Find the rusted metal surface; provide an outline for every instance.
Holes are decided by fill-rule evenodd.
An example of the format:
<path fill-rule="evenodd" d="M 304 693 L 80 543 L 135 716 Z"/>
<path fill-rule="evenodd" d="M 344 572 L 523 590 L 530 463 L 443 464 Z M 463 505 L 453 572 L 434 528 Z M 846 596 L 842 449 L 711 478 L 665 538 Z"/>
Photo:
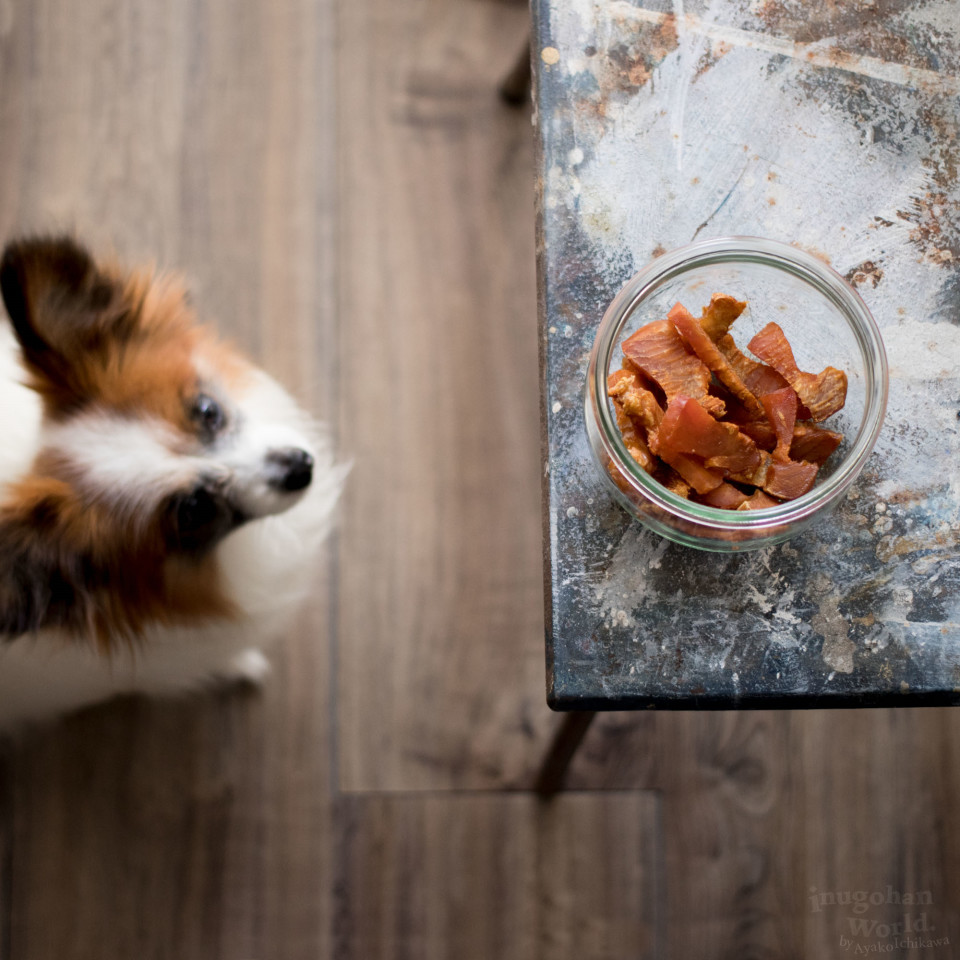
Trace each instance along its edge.
<path fill-rule="evenodd" d="M 539 265 L 544 432 L 544 500 L 550 702 L 558 708 L 956 703 L 960 696 L 960 16 L 952 0 L 645 2 L 537 0 L 534 4 L 535 119 L 539 144 Z M 581 418 L 586 362 L 598 321 L 622 283 L 657 254 L 701 238 L 731 234 L 761 235 L 797 244 L 825 258 L 857 287 L 881 326 L 891 365 L 891 394 L 884 431 L 864 474 L 829 523 L 782 546 L 751 554 L 720 556 L 671 545 L 632 522 L 606 495 L 589 454 Z"/>

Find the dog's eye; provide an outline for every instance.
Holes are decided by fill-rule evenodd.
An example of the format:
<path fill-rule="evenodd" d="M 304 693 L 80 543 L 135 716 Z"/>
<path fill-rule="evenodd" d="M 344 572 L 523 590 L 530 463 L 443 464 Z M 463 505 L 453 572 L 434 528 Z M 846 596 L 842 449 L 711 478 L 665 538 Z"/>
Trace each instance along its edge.
<path fill-rule="evenodd" d="M 205 436 L 209 438 L 216 436 L 223 428 L 226 422 L 226 416 L 220 404 L 213 398 L 206 394 L 201 394 L 195 399 L 191 414 L 192 418 L 198 425 Z"/>

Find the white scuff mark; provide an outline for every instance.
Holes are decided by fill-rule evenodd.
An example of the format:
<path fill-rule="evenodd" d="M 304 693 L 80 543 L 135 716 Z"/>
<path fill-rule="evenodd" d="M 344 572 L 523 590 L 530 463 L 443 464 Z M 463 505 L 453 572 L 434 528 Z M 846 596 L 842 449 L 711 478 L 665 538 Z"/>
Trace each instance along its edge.
<path fill-rule="evenodd" d="M 669 545 L 668 541 L 663 539 L 648 561 L 648 569 L 651 570 L 659 569 L 661 565 L 662 559 Z"/>
<path fill-rule="evenodd" d="M 746 586 L 752 599 L 762 614 L 769 614 L 774 608 L 774 602 L 767 597 L 752 583 L 747 583 Z"/>
<path fill-rule="evenodd" d="M 706 22 L 693 14 L 684 14 L 682 28 L 686 32 L 703 35 L 715 43 L 724 43 L 733 47 L 748 48 L 801 61 L 815 66 L 840 70 L 909 87 L 931 86 L 945 94 L 956 95 L 960 92 L 960 78 L 932 70 L 884 60 L 871 56 L 846 53 L 830 45 L 830 39 L 816 43 L 801 43 L 772 35 Z M 623 0 L 614 0 L 607 5 L 611 18 L 663 24 L 671 14 L 644 9 Z M 681 25 L 678 15 L 676 27 L 679 33 Z"/>
<path fill-rule="evenodd" d="M 782 622 L 792 625 L 798 625 L 802 623 L 801 618 L 787 609 L 779 608 L 773 612 L 773 617 Z"/>
<path fill-rule="evenodd" d="M 933 324 L 910 319 L 882 330 L 890 368 L 891 387 L 884 426 L 873 456 L 884 464 L 883 479 L 878 486 L 878 495 L 884 499 L 908 489 L 918 493 L 948 486 L 955 502 L 960 502 L 960 443 L 956 407 L 960 391 L 960 327 L 944 323 Z M 875 524 L 875 528 L 884 531 L 890 528 L 890 509 L 884 507 Z M 960 517 L 946 517 L 946 534 Z M 925 411 L 918 422 L 917 410 Z"/>
<path fill-rule="evenodd" d="M 853 657 L 856 645 L 849 639 L 847 622 L 839 610 L 838 599 L 835 595 L 828 593 L 820 600 L 818 612 L 812 616 L 811 625 L 814 631 L 824 637 L 821 655 L 825 663 L 835 671 L 847 674 L 853 673 L 854 667 Z"/>
<path fill-rule="evenodd" d="M 677 54 L 680 78 L 675 84 L 670 119 L 670 127 L 676 160 L 677 173 L 682 173 L 684 136 L 683 123 L 690 80 L 686 44 L 686 19 L 684 12 L 683 0 L 673 0 L 673 4 L 678 42 Z"/>

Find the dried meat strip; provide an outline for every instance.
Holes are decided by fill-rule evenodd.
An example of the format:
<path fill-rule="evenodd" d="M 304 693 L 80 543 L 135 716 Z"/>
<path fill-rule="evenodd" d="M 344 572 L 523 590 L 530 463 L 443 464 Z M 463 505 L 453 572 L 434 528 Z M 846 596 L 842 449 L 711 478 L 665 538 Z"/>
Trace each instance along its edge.
<path fill-rule="evenodd" d="M 770 322 L 749 341 L 748 347 L 758 358 L 777 370 L 796 392 L 804 406 L 808 409 L 813 420 L 820 422 L 843 407 L 845 402 L 847 387 L 847 379 L 844 372 L 829 366 L 816 375 L 799 370 L 789 343 L 780 327 L 774 322 Z"/>
<path fill-rule="evenodd" d="M 757 398 L 744 383 L 696 318 L 682 305 L 682 304 L 678 303 L 669 311 L 668 318 L 692 351 L 746 409 L 753 419 L 761 419 L 764 415 L 764 410 Z M 718 299 L 716 294 L 711 305 Z"/>
<path fill-rule="evenodd" d="M 753 510 L 770 508 L 779 505 L 780 501 L 770 496 L 762 490 L 758 490 L 736 508 L 740 511 Z"/>
<path fill-rule="evenodd" d="M 792 500 L 809 491 L 812 487 L 819 469 L 817 464 L 804 461 L 782 463 L 774 461 L 769 466 L 763 488 L 768 493 L 784 500 Z"/>
<path fill-rule="evenodd" d="M 704 495 L 697 497 L 700 503 L 722 509 L 733 510 L 737 509 L 749 498 L 745 493 L 731 483 L 723 482 L 713 490 Z"/>
<path fill-rule="evenodd" d="M 730 473 L 729 479 L 742 483 L 757 487 L 763 487 L 766 480 L 768 470 L 773 461 L 771 455 L 763 450 L 759 450 L 759 462 L 754 468 L 737 473 Z"/>
<path fill-rule="evenodd" d="M 741 314 L 747 306 L 746 301 L 740 301 L 729 295 L 716 292 L 712 297 L 710 303 L 704 308 L 699 322 L 702 329 L 713 342 L 717 342 L 721 336 L 727 334 L 731 325 Z"/>
<path fill-rule="evenodd" d="M 656 431 L 663 417 L 663 411 L 654 395 L 642 385 L 637 375 L 632 370 L 622 369 L 610 375 L 607 382 L 608 394 L 621 403 L 626 413 L 640 424 L 648 436 Z"/>
<path fill-rule="evenodd" d="M 676 495 L 685 499 L 689 499 L 693 491 L 691 485 L 684 480 L 674 469 L 664 462 L 660 461 L 653 475 L 655 479 L 668 489 L 668 490 Z"/>
<path fill-rule="evenodd" d="M 647 324 L 622 343 L 623 354 L 664 391 L 668 404 L 676 396 L 681 394 L 701 401 L 707 411 L 718 417 L 724 415 L 725 407 L 722 400 L 710 396 L 708 392 L 711 382 L 711 371 L 696 357 L 689 353 L 672 323 L 665 319 Z"/>
<path fill-rule="evenodd" d="M 614 405 L 617 424 L 626 447 L 631 456 L 644 471 L 652 474 L 656 465 L 656 461 L 643 437 L 621 403 L 614 399 Z"/>
<path fill-rule="evenodd" d="M 760 463 L 761 457 L 756 445 L 734 425 L 717 421 L 709 415 L 700 402 L 679 394 L 669 405 L 658 432 L 658 455 L 669 462 L 671 454 L 692 455 L 703 459 L 705 468 L 730 473 L 742 473 L 755 470 Z"/>
<path fill-rule="evenodd" d="M 795 425 L 790 451 L 790 459 L 813 462 L 822 465 L 843 441 L 843 435 L 834 431 L 808 424 L 799 423 Z"/>
<path fill-rule="evenodd" d="M 772 322 L 749 342 L 759 361 L 742 354 L 728 331 L 747 304 L 727 295 L 716 294 L 697 320 L 679 303 L 672 308 L 667 319 L 648 324 L 623 342 L 624 367 L 608 377 L 607 388 L 627 450 L 640 467 L 673 493 L 718 508 L 738 510 L 764 509 L 805 494 L 814 484 L 820 467 L 843 440 L 841 434 L 800 421 L 824 418 L 844 405 L 846 390 L 846 375 L 830 366 L 816 376 L 799 370 L 782 330 Z"/>
<path fill-rule="evenodd" d="M 717 342 L 717 346 L 739 378 L 757 398 L 783 388 L 789 385 L 786 379 L 770 366 L 756 361 L 742 353 L 730 335 L 725 333 Z"/>
<path fill-rule="evenodd" d="M 786 462 L 791 459 L 790 452 L 793 439 L 797 412 L 797 395 L 790 386 L 761 397 L 761 402 L 771 428 L 776 436 L 776 444 L 772 453 L 773 459 L 779 462 Z"/>
<path fill-rule="evenodd" d="M 672 451 L 667 454 L 660 453 L 661 458 L 667 463 L 699 494 L 706 494 L 720 485 L 723 481 L 723 475 L 720 471 L 708 469 L 698 457 Z"/>

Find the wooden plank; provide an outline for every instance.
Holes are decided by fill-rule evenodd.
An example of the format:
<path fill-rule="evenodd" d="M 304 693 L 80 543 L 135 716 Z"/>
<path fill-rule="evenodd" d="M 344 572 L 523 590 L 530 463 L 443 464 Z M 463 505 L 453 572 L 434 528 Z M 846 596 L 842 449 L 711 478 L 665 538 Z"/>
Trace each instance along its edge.
<path fill-rule="evenodd" d="M 666 882 L 670 891 L 668 914 L 669 956 L 725 957 L 763 948 L 772 956 L 838 956 L 841 935 L 865 948 L 895 940 L 874 930 L 924 916 L 935 929 L 925 937 L 954 936 L 960 927 L 956 841 L 948 829 L 960 768 L 955 748 L 960 718 L 954 710 L 883 710 L 681 714 L 599 714 L 571 768 L 568 781 L 572 788 L 654 789 L 663 793 Z M 854 912 L 851 897 L 858 894 L 884 898 Z M 903 904 L 905 894 L 929 893 L 931 904 Z M 870 933 L 855 934 L 850 921 L 865 920 Z"/>
<path fill-rule="evenodd" d="M 661 894 L 657 881 L 661 869 L 656 797 L 648 793 L 564 796 L 547 803 L 519 794 L 346 797 L 341 801 L 337 864 L 339 892 L 335 931 L 336 956 L 341 960 L 415 957 L 419 960 L 540 958 L 641 958 L 661 956 Z"/>
<path fill-rule="evenodd" d="M 341 435 L 356 464 L 344 510 L 340 564 L 339 677 L 340 783 L 349 790 L 487 787 L 528 783 L 552 722 L 544 710 L 541 598 L 535 319 L 529 118 L 499 102 L 495 89 L 527 34 L 525 11 L 497 4 L 428 2 L 399 5 L 386 0 L 351 0 L 340 5 L 341 44 L 353 53 L 341 61 L 341 351 Z"/>
<path fill-rule="evenodd" d="M 803 876 L 804 915 L 809 956 L 837 950 L 842 935 L 850 953 L 885 952 L 896 942 L 895 924 L 900 924 L 903 937 L 933 940 L 947 936 L 955 946 L 960 930 L 960 874 L 951 824 L 960 764 L 955 745 L 960 734 L 960 716 L 953 710 L 924 709 L 857 713 L 850 717 L 824 712 L 809 720 L 796 740 L 799 752 L 794 761 L 798 802 L 805 807 L 806 840 Z M 933 956 L 950 954 L 951 946 L 930 944 L 922 949 Z M 902 903 L 905 894 L 929 893 L 929 903 Z M 920 930 L 910 931 L 925 916 Z"/>
<path fill-rule="evenodd" d="M 326 892 L 329 805 L 324 765 L 310 762 L 325 737 L 325 712 L 310 688 L 322 670 L 304 645 L 281 664 L 281 674 L 265 695 L 230 692 L 177 704 L 130 701 L 88 711 L 27 742 L 18 752 L 14 770 L 16 814 L 12 864 L 11 955 L 17 958 L 239 957 L 264 955 L 298 957 L 322 951 L 327 930 Z"/>
<path fill-rule="evenodd" d="M 13 787 L 11 769 L 11 756 L 10 743 L 0 740 L 0 960 L 10 960 L 10 939 L 12 883 L 13 825 Z"/>
<path fill-rule="evenodd" d="M 130 0 L 92 0 L 81 5 L 42 0 L 0 9 L 0 233 L 73 228 L 100 249 L 115 249 L 125 260 L 151 259 L 186 272 L 199 314 L 216 322 L 322 416 L 330 416 L 335 397 L 333 304 L 335 180 L 333 3 L 295 0 L 237 6 L 220 0 L 147 5 Z M 10 894 L 0 922 L 15 960 L 55 957 L 225 958 L 322 956 L 328 939 L 330 569 L 318 568 L 315 598 L 276 653 L 274 674 L 262 695 L 230 691 L 181 703 L 126 702 L 95 709 L 28 738 L 11 757 Z"/>

